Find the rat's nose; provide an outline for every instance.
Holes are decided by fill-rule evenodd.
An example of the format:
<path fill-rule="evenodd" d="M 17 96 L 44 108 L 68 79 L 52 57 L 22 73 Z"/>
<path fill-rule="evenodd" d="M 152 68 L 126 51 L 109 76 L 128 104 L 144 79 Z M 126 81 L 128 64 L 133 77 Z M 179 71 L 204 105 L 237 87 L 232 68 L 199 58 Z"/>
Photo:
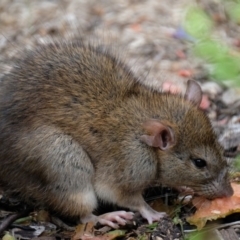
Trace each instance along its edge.
<path fill-rule="evenodd" d="M 233 189 L 230 183 L 226 183 L 226 184 L 221 186 L 222 189 L 218 192 L 216 197 L 218 198 L 227 197 L 231 197 L 233 194 Z"/>
<path fill-rule="evenodd" d="M 233 193 L 233 189 L 231 185 L 230 184 L 229 182 L 229 186 L 225 189 L 224 193 L 225 191 L 225 197 L 229 197 L 233 195 L 234 191 Z"/>

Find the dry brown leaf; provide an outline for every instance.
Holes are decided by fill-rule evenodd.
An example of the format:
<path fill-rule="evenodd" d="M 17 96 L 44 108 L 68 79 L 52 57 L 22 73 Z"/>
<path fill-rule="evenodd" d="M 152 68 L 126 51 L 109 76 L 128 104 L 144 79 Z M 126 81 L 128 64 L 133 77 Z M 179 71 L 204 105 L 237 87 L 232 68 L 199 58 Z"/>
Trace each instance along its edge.
<path fill-rule="evenodd" d="M 103 234 L 99 233 L 99 230 L 97 231 L 98 233 L 99 234 L 95 235 L 94 226 L 94 224 L 90 222 L 90 223 L 85 224 L 81 224 L 76 227 L 75 232 L 75 233 L 72 239 L 75 240 L 80 240 L 78 239 L 85 240 L 112 240 L 118 237 L 121 237 L 125 235 L 126 231 L 127 230 L 114 230 Z"/>
<path fill-rule="evenodd" d="M 191 216 L 187 218 L 187 220 L 190 224 L 195 225 L 197 226 L 198 230 L 202 229 L 205 225 L 207 221 L 215 220 L 219 218 L 223 218 L 233 213 L 240 212 L 240 184 L 235 183 L 231 183 L 232 187 L 233 187 L 234 193 L 232 197 L 219 198 L 212 200 L 208 200 L 202 197 L 196 197 L 192 200 L 193 204 L 197 209 L 197 210 L 194 215 Z"/>
<path fill-rule="evenodd" d="M 159 212 L 165 212 L 169 215 L 171 215 L 175 210 L 175 206 L 171 206 L 163 203 L 165 202 L 162 201 L 162 199 L 156 199 L 158 200 L 154 200 L 150 205 L 153 209 Z"/>
<path fill-rule="evenodd" d="M 93 239 L 95 237 L 93 233 L 94 223 L 90 222 L 85 224 L 78 224 L 80 225 L 76 226 L 75 233 L 72 239 L 74 240 L 83 239 Z"/>

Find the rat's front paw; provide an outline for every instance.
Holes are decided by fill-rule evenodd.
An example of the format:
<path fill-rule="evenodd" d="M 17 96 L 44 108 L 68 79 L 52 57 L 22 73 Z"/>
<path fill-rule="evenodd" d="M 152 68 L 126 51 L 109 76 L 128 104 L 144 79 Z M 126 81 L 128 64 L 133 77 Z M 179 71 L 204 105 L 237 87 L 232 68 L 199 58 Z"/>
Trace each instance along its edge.
<path fill-rule="evenodd" d="M 158 212 L 152 209 L 150 206 L 146 205 L 144 206 L 139 210 L 141 211 L 139 211 L 143 218 L 147 219 L 148 223 L 151 224 L 155 221 L 159 221 L 159 220 L 167 215 L 165 212 Z"/>
<path fill-rule="evenodd" d="M 120 227 L 118 226 L 120 225 L 125 225 L 127 221 L 133 219 L 134 213 L 130 212 L 122 211 L 114 211 L 116 212 L 112 212 L 101 215 L 98 218 L 98 222 L 103 225 L 107 225 L 115 229 Z"/>

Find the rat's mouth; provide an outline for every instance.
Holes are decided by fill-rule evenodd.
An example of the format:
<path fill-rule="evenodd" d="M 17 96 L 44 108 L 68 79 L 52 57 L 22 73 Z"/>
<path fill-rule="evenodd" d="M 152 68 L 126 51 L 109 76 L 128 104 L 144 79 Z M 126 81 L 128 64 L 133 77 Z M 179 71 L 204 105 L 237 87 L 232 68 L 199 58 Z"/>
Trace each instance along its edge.
<path fill-rule="evenodd" d="M 209 188 L 206 184 L 205 187 L 202 189 L 198 191 L 195 191 L 194 194 L 196 196 L 203 197 L 209 200 L 212 200 L 218 198 L 231 197 L 233 194 L 233 190 L 231 186 L 224 188 L 212 188 L 212 185 L 209 185 Z"/>
<path fill-rule="evenodd" d="M 211 200 L 215 198 L 216 198 L 213 194 L 209 195 L 209 192 L 207 195 L 206 191 L 200 190 L 201 189 L 194 190 L 193 188 L 185 186 L 181 186 L 176 189 L 180 192 L 178 193 L 180 193 L 187 196 L 187 195 L 191 195 L 193 198 L 193 196 L 196 197 L 203 197 L 209 200 Z"/>
<path fill-rule="evenodd" d="M 195 193 L 193 189 L 189 187 L 185 186 L 181 186 L 176 188 L 181 194 L 190 195 L 195 195 Z"/>

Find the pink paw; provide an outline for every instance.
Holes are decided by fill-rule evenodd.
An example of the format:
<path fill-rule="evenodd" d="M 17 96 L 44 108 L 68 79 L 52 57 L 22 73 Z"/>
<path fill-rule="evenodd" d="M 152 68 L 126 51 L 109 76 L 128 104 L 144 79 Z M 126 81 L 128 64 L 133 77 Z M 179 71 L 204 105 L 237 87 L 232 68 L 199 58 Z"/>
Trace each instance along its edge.
<path fill-rule="evenodd" d="M 130 212 L 122 211 L 114 211 L 116 212 L 112 212 L 101 215 L 98 218 L 98 222 L 102 224 L 103 225 L 107 225 L 113 228 L 119 228 L 119 225 L 125 225 L 127 220 L 129 220 L 133 219 L 134 213 Z"/>

